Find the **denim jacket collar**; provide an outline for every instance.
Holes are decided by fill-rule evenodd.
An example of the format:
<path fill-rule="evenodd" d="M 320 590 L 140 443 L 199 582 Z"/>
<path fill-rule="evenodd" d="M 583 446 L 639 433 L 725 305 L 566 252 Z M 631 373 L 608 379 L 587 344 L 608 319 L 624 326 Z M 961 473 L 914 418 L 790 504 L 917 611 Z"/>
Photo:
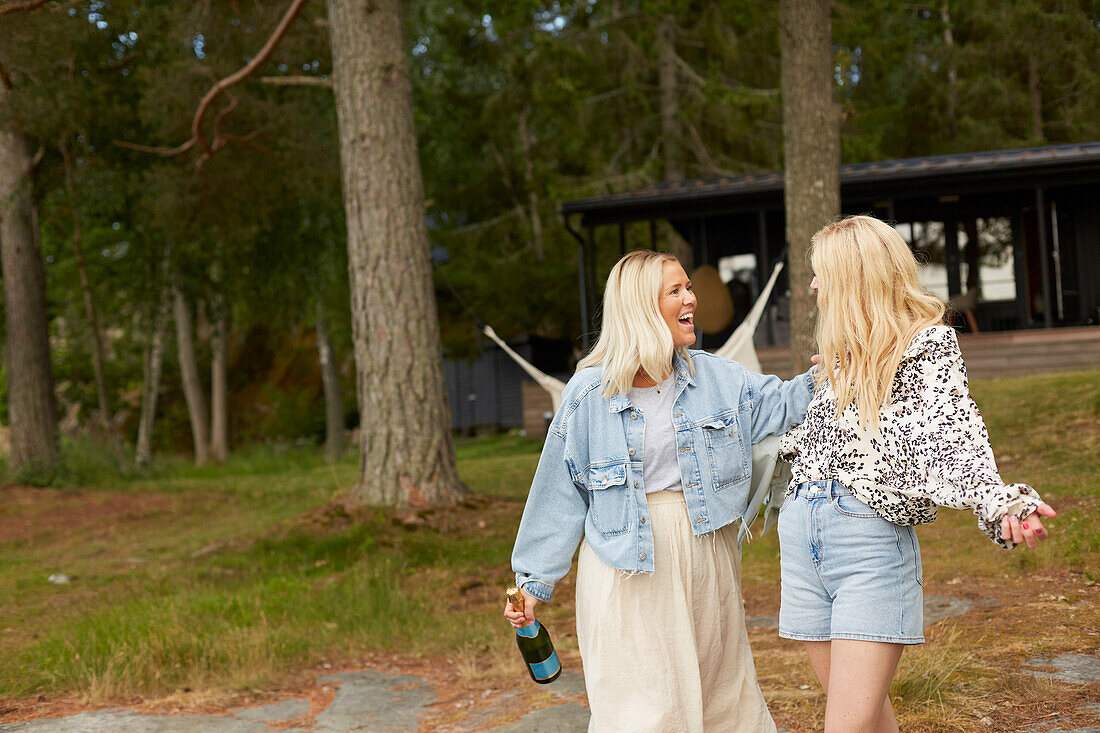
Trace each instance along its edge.
<path fill-rule="evenodd" d="M 678 388 L 685 383 L 695 387 L 696 384 L 687 361 L 684 357 L 680 350 L 675 350 L 673 358 L 673 368 L 677 375 L 677 386 Z M 633 406 L 628 396 L 624 394 L 619 393 L 609 400 L 609 413 L 619 413 Z"/>

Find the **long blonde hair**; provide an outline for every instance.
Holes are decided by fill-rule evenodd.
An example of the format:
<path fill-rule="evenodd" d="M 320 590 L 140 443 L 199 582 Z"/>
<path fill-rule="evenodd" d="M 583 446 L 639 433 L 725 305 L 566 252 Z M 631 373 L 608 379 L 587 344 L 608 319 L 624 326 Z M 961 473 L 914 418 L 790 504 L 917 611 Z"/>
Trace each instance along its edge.
<path fill-rule="evenodd" d="M 906 347 L 917 333 L 927 327 L 944 323 L 945 303 L 920 287 L 916 261 L 907 244 L 893 228 L 878 219 L 863 215 L 848 217 L 827 225 L 813 236 L 810 250 L 812 267 L 818 280 L 816 342 L 823 360 L 817 371 L 818 383 L 829 382 L 836 396 L 838 417 L 849 404 L 855 404 L 861 425 L 878 426 L 879 409 L 889 400 L 895 375 Z"/>
<path fill-rule="evenodd" d="M 602 367 L 602 393 L 607 399 L 630 392 L 634 378 L 640 368 L 653 379 L 659 380 L 669 374 L 675 349 L 671 333 L 660 313 L 659 302 L 665 262 L 679 263 L 674 255 L 646 250 L 629 252 L 617 262 L 609 274 L 603 298 L 601 331 L 595 347 L 577 364 L 577 371 L 593 365 Z M 685 349 L 679 349 L 691 368 L 690 360 Z"/>

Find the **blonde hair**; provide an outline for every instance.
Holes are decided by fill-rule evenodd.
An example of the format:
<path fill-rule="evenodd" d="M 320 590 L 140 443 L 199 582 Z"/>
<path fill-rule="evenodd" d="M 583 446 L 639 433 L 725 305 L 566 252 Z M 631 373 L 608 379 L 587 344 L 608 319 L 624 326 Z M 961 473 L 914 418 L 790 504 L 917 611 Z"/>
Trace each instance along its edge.
<path fill-rule="evenodd" d="M 630 391 L 634 377 L 640 369 L 657 381 L 669 374 L 675 349 L 672 335 L 660 312 L 659 301 L 663 278 L 663 269 L 666 262 L 680 263 L 674 255 L 639 249 L 622 257 L 611 270 L 605 288 L 602 309 L 602 325 L 600 335 L 594 347 L 577 365 L 577 371 L 593 365 L 602 367 L 602 393 L 607 399 Z M 686 349 L 679 349 L 682 356 L 691 364 Z"/>
<path fill-rule="evenodd" d="M 837 397 L 837 418 L 849 404 L 855 403 L 860 425 L 878 426 L 879 410 L 890 397 L 894 378 L 905 349 L 915 335 L 927 327 L 944 323 L 945 303 L 920 287 L 916 261 L 908 245 L 892 227 L 877 219 L 867 216 L 851 216 L 827 225 L 813 236 L 810 250 L 812 267 L 818 280 L 816 341 L 822 360 L 816 373 L 818 384 L 828 381 Z"/>

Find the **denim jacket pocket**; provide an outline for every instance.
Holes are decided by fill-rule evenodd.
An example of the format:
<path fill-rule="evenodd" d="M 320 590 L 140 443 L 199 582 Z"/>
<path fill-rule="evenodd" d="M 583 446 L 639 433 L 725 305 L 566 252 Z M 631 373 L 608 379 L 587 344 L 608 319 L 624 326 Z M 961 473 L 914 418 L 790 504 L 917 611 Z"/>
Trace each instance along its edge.
<path fill-rule="evenodd" d="M 719 491 L 728 486 L 748 479 L 750 472 L 750 463 L 738 417 L 738 411 L 730 411 L 704 420 L 700 423 L 711 469 L 714 490 Z"/>
<path fill-rule="evenodd" d="M 617 535 L 626 532 L 629 526 L 629 502 L 631 495 L 627 488 L 627 462 L 623 462 L 589 467 L 587 474 L 588 486 L 591 496 L 590 512 L 595 527 L 604 535 Z"/>

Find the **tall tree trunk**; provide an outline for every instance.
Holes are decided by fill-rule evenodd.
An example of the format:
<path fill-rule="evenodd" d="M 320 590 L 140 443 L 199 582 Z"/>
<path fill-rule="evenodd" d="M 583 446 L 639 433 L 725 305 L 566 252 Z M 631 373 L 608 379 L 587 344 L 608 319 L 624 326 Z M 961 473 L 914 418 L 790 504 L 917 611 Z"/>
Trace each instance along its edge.
<path fill-rule="evenodd" d="M 941 7 L 941 18 L 944 25 L 944 43 L 947 53 L 947 100 L 948 104 L 947 115 L 949 134 L 953 142 L 957 137 L 957 115 L 958 99 L 957 66 L 956 52 L 953 37 L 952 23 L 948 5 L 946 1 Z"/>
<path fill-rule="evenodd" d="M 155 417 L 162 371 L 165 333 L 168 315 L 169 293 L 165 287 L 162 291 L 162 296 L 156 308 L 152 336 L 146 347 L 143 362 L 143 388 L 142 405 L 135 454 L 135 465 L 142 468 L 152 463 L 152 431 Z"/>
<path fill-rule="evenodd" d="M 1037 144 L 1044 141 L 1042 106 L 1041 82 L 1038 56 L 1036 52 L 1030 52 L 1028 56 L 1028 84 L 1029 102 L 1031 114 L 1031 133 L 1032 141 Z"/>
<path fill-rule="evenodd" d="M 347 224 L 352 321 L 360 418 L 360 475 L 352 496 L 365 503 L 405 506 L 442 505 L 456 502 L 464 489 L 457 476 L 448 403 L 446 399 L 436 303 L 430 271 L 422 176 L 416 148 L 411 82 L 399 0 L 327 0 L 333 58 L 341 165 Z"/>
<path fill-rule="evenodd" d="M 544 236 L 540 212 L 540 198 L 535 184 L 533 153 L 535 142 L 529 131 L 527 124 L 528 111 L 526 108 L 520 113 L 518 123 L 522 149 L 524 154 L 524 178 L 528 193 L 530 228 L 534 248 L 537 259 L 541 261 L 545 258 Z"/>
<path fill-rule="evenodd" d="M 142 467 L 150 465 L 152 461 L 152 431 L 155 418 L 162 372 L 165 335 L 167 325 L 169 305 L 173 297 L 173 289 L 169 286 L 170 249 L 166 244 L 162 260 L 160 287 L 155 311 L 152 335 L 144 350 L 143 359 L 143 387 L 142 404 L 135 453 L 135 466 Z"/>
<path fill-rule="evenodd" d="M 196 465 L 204 465 L 208 459 L 209 444 L 207 415 L 204 396 L 194 351 L 193 328 L 190 310 L 183 295 L 177 288 L 173 288 L 173 310 L 177 339 L 177 355 L 180 369 L 182 385 L 189 415 L 193 438 Z"/>
<path fill-rule="evenodd" d="M 227 397 L 227 318 L 223 299 L 219 296 L 216 303 L 210 341 L 211 349 L 211 417 L 210 440 L 210 459 L 221 463 L 226 460 L 228 453 Z"/>
<path fill-rule="evenodd" d="M 659 111 L 661 126 L 661 138 L 664 166 L 664 179 L 669 180 L 683 180 L 686 174 L 681 117 L 679 79 L 675 46 L 676 22 L 672 16 L 665 16 L 659 22 L 657 30 L 657 48 Z M 670 225 L 662 224 L 661 235 L 669 244 L 669 249 L 681 262 L 688 273 L 693 269 L 694 259 L 691 246 Z"/>
<path fill-rule="evenodd" d="M 791 305 L 791 364 L 797 371 L 807 366 L 814 351 L 815 301 L 808 286 L 812 278 L 808 255 L 809 241 L 815 232 L 839 214 L 839 110 L 833 99 L 833 58 L 831 42 L 830 4 L 828 0 L 782 0 L 780 29 L 784 151 L 784 196 Z"/>
<path fill-rule="evenodd" d="M 105 349 L 102 331 L 100 327 L 93 293 L 82 248 L 82 233 L 73 178 L 73 163 L 66 138 L 62 137 L 59 144 L 64 159 L 66 191 L 72 214 L 73 231 L 71 241 L 83 297 L 83 301 L 92 338 L 93 371 L 98 403 L 98 419 L 117 462 L 121 466 L 124 460 L 122 446 L 113 422 L 105 376 Z"/>
<path fill-rule="evenodd" d="M 15 472 L 42 474 L 38 478 L 45 479 L 56 470 L 59 460 L 57 414 L 51 365 L 45 292 L 45 274 L 39 245 L 33 187 L 34 148 L 31 139 L 15 130 L 0 125 L 0 258 L 2 262 L 6 321 L 6 354 L 8 365 L 9 416 L 11 431 L 10 468 Z M 8 94 L 6 86 L 0 82 L 0 100 Z"/>
<path fill-rule="evenodd" d="M 316 307 L 316 334 L 318 353 L 326 411 L 326 435 L 324 451 L 326 459 L 330 464 L 342 458 L 345 448 L 343 402 L 340 387 L 339 373 L 328 332 L 327 321 L 323 305 L 319 302 Z"/>

